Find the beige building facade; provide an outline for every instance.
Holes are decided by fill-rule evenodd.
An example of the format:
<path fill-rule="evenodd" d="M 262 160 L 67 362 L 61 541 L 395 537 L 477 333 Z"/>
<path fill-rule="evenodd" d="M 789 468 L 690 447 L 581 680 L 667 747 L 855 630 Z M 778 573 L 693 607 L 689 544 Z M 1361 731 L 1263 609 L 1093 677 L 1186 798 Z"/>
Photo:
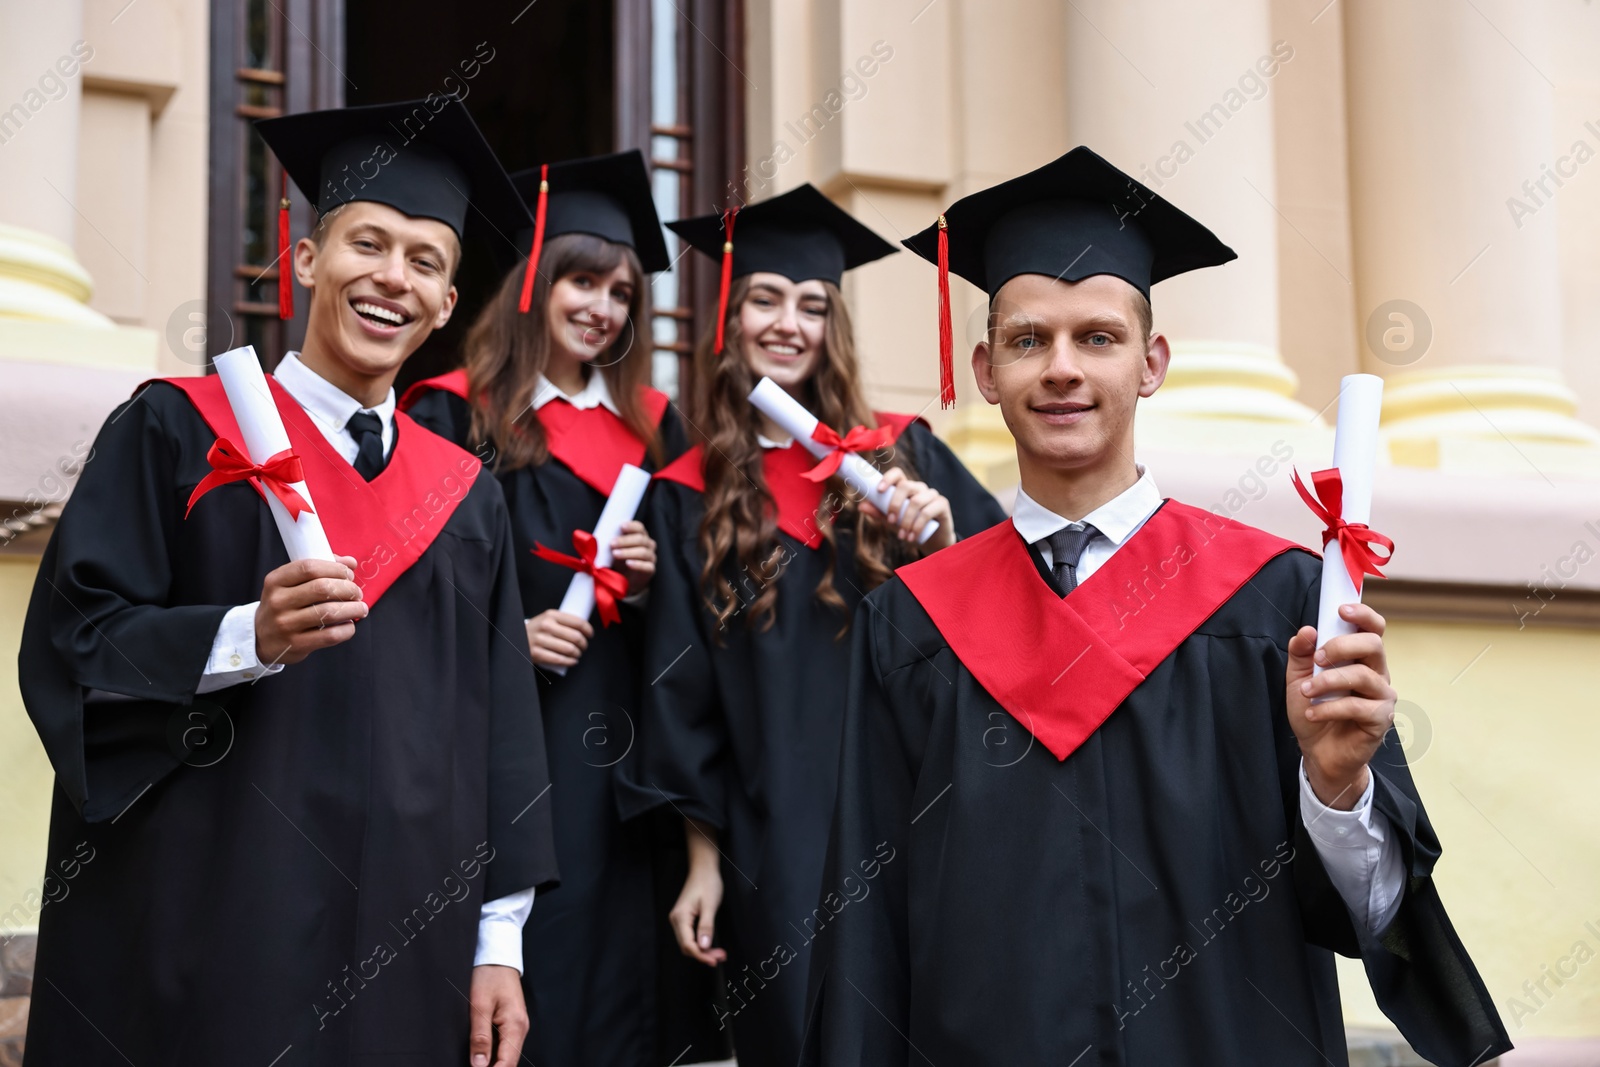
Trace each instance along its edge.
<path fill-rule="evenodd" d="M 1240 253 L 1237 262 L 1160 283 L 1153 295 L 1156 328 L 1170 337 L 1175 357 L 1166 387 L 1140 410 L 1137 448 L 1165 493 L 1314 545 L 1318 529 L 1288 479 L 1328 465 L 1340 377 L 1362 371 L 1385 378 L 1384 439 L 1372 523 L 1398 542 L 1394 565 L 1369 598 L 1392 619 L 1389 641 L 1408 755 L 1446 852 L 1437 872 L 1441 891 L 1518 1045 L 1507 1064 L 1600 1063 L 1600 803 L 1595 800 L 1600 665 L 1600 107 L 1600 6 L 1566 0 L 748 0 L 725 5 L 738 43 L 722 50 L 741 98 L 744 165 L 729 189 L 754 201 L 810 180 L 891 240 L 924 229 L 950 201 L 1086 144 L 1207 224 Z M 146 377 L 199 372 L 206 348 L 208 136 L 215 68 L 207 0 L 0 0 L 0 584 L 0 1064 L 26 1010 L 26 942 L 40 911 L 51 774 L 17 694 L 15 653 L 40 551 L 101 421 Z M 1009 434 L 978 396 L 964 357 L 986 324 L 982 294 L 955 280 L 958 407 L 937 409 L 934 271 L 908 254 L 854 271 L 846 286 L 876 403 L 925 414 L 1003 500 L 1018 478 Z M 1341 970 L 1350 1025 L 1383 1028 L 1358 965 Z"/>
<path fill-rule="evenodd" d="M 1592 770 L 1600 739 L 1593 708 L 1600 611 L 1600 167 L 1588 168 L 1600 147 L 1600 11 L 1585 3 L 1338 0 L 1011 0 L 1007 2 L 777 0 L 751 5 L 749 65 L 759 85 L 748 106 L 752 173 L 774 191 L 812 180 L 885 234 L 902 238 L 927 226 L 950 201 L 1086 144 L 1211 227 L 1240 254 L 1237 262 L 1160 283 L 1152 294 L 1156 325 L 1175 351 L 1167 385 L 1139 411 L 1138 452 L 1165 493 L 1314 545 L 1318 528 L 1288 480 L 1329 464 L 1340 377 L 1363 371 L 1385 378 L 1384 439 L 1372 523 L 1399 543 L 1388 583 L 1373 583 L 1370 598 L 1387 616 L 1399 725 L 1444 849 L 1439 886 L 1520 1050 L 1507 1063 L 1600 1063 L 1600 823 Z M 942 414 L 934 402 L 936 344 L 934 271 L 907 255 L 854 271 L 850 293 L 871 381 L 886 404 L 923 410 L 1002 497 L 1017 478 L 1010 437 L 958 361 L 958 408 Z M 1359 966 L 1340 961 L 1347 1019 L 1355 1027 L 1384 1027 Z M 968 352 L 985 325 L 983 295 L 955 281 L 957 347 Z M 880 57 L 870 78 L 856 64 Z"/>

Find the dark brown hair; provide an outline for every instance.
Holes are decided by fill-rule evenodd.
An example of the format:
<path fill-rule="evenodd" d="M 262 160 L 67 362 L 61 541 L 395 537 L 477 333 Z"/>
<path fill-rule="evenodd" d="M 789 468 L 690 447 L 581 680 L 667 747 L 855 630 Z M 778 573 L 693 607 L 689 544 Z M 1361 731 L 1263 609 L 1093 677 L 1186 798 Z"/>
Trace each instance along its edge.
<path fill-rule="evenodd" d="M 661 462 L 660 440 L 642 404 L 641 387 L 649 383 L 651 365 L 647 332 L 635 352 L 640 337 L 638 324 L 648 324 L 648 284 L 634 249 L 587 234 L 564 234 L 549 239 L 543 247 L 528 313 L 518 312 L 524 270 L 522 264 L 509 272 L 468 331 L 463 347 L 472 407 L 471 438 L 477 442 L 491 442 L 496 450 L 495 469 L 512 470 L 545 462 L 549 454 L 544 429 L 532 406 L 536 378 L 547 368 L 551 349 L 547 309 L 552 285 L 561 278 L 580 271 L 604 275 L 626 262 L 635 289 L 627 321 L 610 347 L 588 371 L 602 374 L 622 419 L 634 434 L 647 443 L 653 460 Z"/>
<path fill-rule="evenodd" d="M 715 323 L 695 348 L 690 430 L 704 447 L 705 510 L 699 537 L 705 561 L 701 584 L 707 607 L 725 628 L 740 610 L 748 609 L 747 625 L 766 630 L 775 623 L 776 579 L 787 561 L 776 535 L 775 504 L 765 482 L 759 435 L 760 415 L 747 398 L 757 380 L 744 355 L 739 311 L 752 290 L 749 277 L 735 279 L 730 290 L 723 353 L 714 352 Z M 874 427 L 878 424 L 862 393 L 850 318 L 838 287 L 823 281 L 829 305 L 820 360 L 800 400 L 821 422 L 842 433 L 857 425 Z M 884 524 L 862 515 L 846 484 L 837 476 L 828 480 L 816 523 L 826 542 L 830 562 L 814 594 L 822 602 L 843 612 L 846 605 L 834 585 L 835 518 L 854 527 L 854 555 L 858 572 L 869 590 L 891 577 L 893 567 L 910 558 Z M 742 599 L 729 574 L 731 560 L 747 575 L 742 583 L 753 595 Z M 882 469 L 896 450 L 892 447 L 868 458 Z M 895 456 L 899 465 L 914 477 L 907 455 Z"/>

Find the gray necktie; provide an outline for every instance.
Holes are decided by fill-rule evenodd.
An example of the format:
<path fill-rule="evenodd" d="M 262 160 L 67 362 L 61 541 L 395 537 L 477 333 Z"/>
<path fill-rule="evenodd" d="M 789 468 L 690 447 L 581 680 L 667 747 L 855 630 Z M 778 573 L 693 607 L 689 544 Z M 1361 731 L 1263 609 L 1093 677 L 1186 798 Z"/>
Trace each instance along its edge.
<path fill-rule="evenodd" d="M 1072 592 L 1077 586 L 1076 568 L 1087 545 L 1100 532 L 1091 524 L 1085 524 L 1079 529 L 1066 527 L 1050 535 L 1045 539 L 1051 548 L 1053 574 L 1063 596 Z"/>

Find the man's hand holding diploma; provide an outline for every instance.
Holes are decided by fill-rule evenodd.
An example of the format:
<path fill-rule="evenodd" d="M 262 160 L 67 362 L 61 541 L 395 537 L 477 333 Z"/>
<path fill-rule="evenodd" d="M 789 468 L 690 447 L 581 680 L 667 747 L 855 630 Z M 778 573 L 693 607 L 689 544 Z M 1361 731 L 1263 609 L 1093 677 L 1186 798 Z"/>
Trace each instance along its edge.
<path fill-rule="evenodd" d="M 347 641 L 354 635 L 356 622 L 368 616 L 368 607 L 362 600 L 362 588 L 353 581 L 357 559 L 341 555 L 338 562 L 309 558 L 291 562 L 270 572 L 265 578 L 255 620 L 257 656 L 262 664 L 292 664 L 304 660 L 311 652 Z"/>
<path fill-rule="evenodd" d="M 1307 779 L 1319 800 L 1330 809 L 1352 810 L 1366 791 L 1370 773 L 1367 766 L 1394 721 L 1396 694 L 1391 685 L 1382 636 L 1386 625 L 1382 616 L 1365 604 L 1355 603 L 1341 606 L 1339 617 L 1356 627 L 1357 632 L 1332 638 L 1318 651 L 1316 628 L 1305 625 L 1289 642 L 1286 676 L 1286 702 L 1290 725 L 1300 745 Z M 1319 704 L 1313 702 L 1330 694 L 1342 694 Z"/>

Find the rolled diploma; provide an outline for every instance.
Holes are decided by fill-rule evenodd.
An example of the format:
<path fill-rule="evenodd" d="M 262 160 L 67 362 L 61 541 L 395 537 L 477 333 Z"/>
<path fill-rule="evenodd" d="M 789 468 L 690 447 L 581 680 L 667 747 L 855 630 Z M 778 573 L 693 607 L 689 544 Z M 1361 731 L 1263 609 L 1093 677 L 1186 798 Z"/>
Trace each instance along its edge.
<path fill-rule="evenodd" d="M 597 521 L 593 534 L 597 543 L 595 567 L 607 567 L 613 562 L 611 543 L 619 536 L 622 524 L 634 519 L 652 475 L 635 465 L 625 464 L 621 468 L 611 493 Z M 592 576 L 578 572 L 573 577 L 559 606 L 559 611 L 587 620 L 595 609 L 595 590 Z M 559 675 L 565 675 L 566 668 L 552 666 L 548 669 Z"/>
<path fill-rule="evenodd" d="M 273 456 L 290 448 L 289 438 L 252 345 L 218 355 L 213 361 L 243 438 L 238 444 L 246 450 L 252 463 L 261 464 Z M 310 558 L 336 561 L 317 513 L 302 510 L 297 520 L 291 518 L 285 505 L 268 489 L 264 495 L 292 562 Z M 304 481 L 291 484 L 293 488 L 310 506 L 315 506 Z"/>
<path fill-rule="evenodd" d="M 1333 466 L 1339 469 L 1343 489 L 1342 516 L 1347 523 L 1369 523 L 1378 444 L 1378 431 L 1383 389 L 1383 378 L 1368 374 L 1352 374 L 1342 378 L 1334 443 Z M 1330 541 L 1324 549 L 1317 629 L 1317 648 L 1321 648 L 1333 637 L 1355 633 L 1357 628 L 1338 615 L 1340 606 L 1360 602 L 1361 594 L 1352 582 L 1338 541 Z M 1322 699 L 1334 699 L 1343 694 L 1330 694 Z M 1314 665 L 1314 674 L 1323 669 Z"/>
<path fill-rule="evenodd" d="M 813 439 L 812 434 L 820 421 L 768 377 L 763 377 L 748 396 L 751 403 L 769 417 L 820 461 L 835 449 Z M 845 453 L 839 471 L 846 482 L 883 513 L 888 514 L 887 505 L 893 494 L 893 489 L 879 493 L 877 487 L 884 475 L 855 453 Z M 929 520 L 918 534 L 918 544 L 926 542 L 938 529 L 938 520 Z"/>

